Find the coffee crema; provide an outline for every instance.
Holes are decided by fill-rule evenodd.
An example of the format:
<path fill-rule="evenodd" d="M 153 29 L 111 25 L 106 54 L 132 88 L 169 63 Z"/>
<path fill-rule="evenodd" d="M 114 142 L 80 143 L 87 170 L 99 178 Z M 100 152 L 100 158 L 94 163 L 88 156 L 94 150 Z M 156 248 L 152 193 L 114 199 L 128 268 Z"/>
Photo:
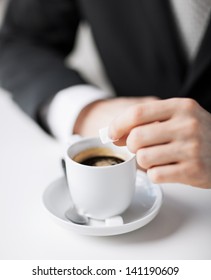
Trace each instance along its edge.
<path fill-rule="evenodd" d="M 125 160 L 122 155 L 118 154 L 111 149 L 107 148 L 96 147 L 94 148 L 87 149 L 79 153 L 74 157 L 73 156 L 73 160 L 81 164 L 89 166 L 103 167 L 104 166 L 112 166 L 124 162 Z"/>

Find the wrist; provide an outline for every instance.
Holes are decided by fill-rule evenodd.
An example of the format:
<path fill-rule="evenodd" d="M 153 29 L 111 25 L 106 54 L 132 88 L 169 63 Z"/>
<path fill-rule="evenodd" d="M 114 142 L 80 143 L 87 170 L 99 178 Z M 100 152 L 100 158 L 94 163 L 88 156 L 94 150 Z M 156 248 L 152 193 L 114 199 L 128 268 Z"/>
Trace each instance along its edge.
<path fill-rule="evenodd" d="M 73 133 L 76 134 L 83 136 L 96 136 L 98 132 L 96 128 L 95 130 L 94 120 L 96 119 L 94 115 L 95 115 L 95 112 L 100 105 L 106 101 L 104 100 L 98 100 L 89 104 L 82 109 L 77 118 L 73 129 Z"/>

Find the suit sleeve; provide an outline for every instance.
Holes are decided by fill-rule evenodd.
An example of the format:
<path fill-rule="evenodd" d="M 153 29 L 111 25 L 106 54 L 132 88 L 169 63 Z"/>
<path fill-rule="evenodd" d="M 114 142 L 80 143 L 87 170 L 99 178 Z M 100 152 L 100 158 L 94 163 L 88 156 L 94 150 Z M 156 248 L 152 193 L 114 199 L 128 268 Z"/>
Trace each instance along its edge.
<path fill-rule="evenodd" d="M 75 2 L 72 0 L 10 0 L 0 34 L 0 82 L 2 87 L 12 93 L 14 99 L 27 114 L 36 119 L 39 106 L 49 100 L 61 89 L 71 86 L 85 83 L 78 73 L 73 70 L 66 67 L 64 61 L 65 58 L 73 48 L 76 32 L 80 18 Z"/>

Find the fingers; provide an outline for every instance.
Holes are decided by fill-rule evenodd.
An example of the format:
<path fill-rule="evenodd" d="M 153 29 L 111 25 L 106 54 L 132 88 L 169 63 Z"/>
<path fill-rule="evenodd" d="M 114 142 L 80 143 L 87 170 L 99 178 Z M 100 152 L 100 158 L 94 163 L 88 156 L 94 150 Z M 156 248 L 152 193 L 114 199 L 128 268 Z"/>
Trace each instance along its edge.
<path fill-rule="evenodd" d="M 181 183 L 204 188 L 210 188 L 211 184 L 210 165 L 211 167 L 210 152 L 210 133 L 211 116 L 206 112 L 192 99 L 169 99 L 165 100 L 152 101 L 147 103 L 142 103 L 132 106 L 128 109 L 111 123 L 109 130 L 110 137 L 115 140 L 120 139 L 114 144 L 121 145 L 127 145 L 130 151 L 136 153 L 138 165 L 147 171 L 149 177 L 155 183 Z"/>
<path fill-rule="evenodd" d="M 138 126 L 134 128 L 130 131 L 129 135 L 125 135 L 114 143 L 115 145 L 122 146 L 127 145 L 128 149 L 133 153 L 136 153 L 137 150 L 144 147 L 156 145 L 166 143 L 172 141 L 174 132 L 171 128 L 171 124 L 167 122 L 158 122 L 146 125 Z M 164 130 L 167 133 L 163 133 Z"/>
<path fill-rule="evenodd" d="M 183 160 L 183 154 L 181 153 L 179 145 L 178 145 L 174 143 L 169 143 L 171 144 L 155 146 L 138 150 L 136 154 L 137 158 L 137 162 L 139 166 L 145 169 L 149 169 L 156 166 L 165 165 L 179 162 Z"/>
<path fill-rule="evenodd" d="M 165 122 L 158 122 L 146 125 L 144 125 L 133 128 L 129 134 L 124 136 L 119 140 L 114 143 L 119 146 L 126 145 L 127 145 L 128 149 L 133 153 L 136 153 L 138 149 L 145 147 L 156 145 L 158 145 L 171 142 L 174 138 L 174 134 L 175 134 L 174 130 L 169 122 Z"/>
<path fill-rule="evenodd" d="M 186 183 L 187 181 L 187 177 L 184 171 L 183 165 L 178 163 L 175 163 L 175 164 L 160 166 L 154 167 L 150 169 L 147 170 L 147 174 L 150 179 L 153 183 L 181 183 L 179 182 Z"/>
<path fill-rule="evenodd" d="M 195 162 L 190 162 L 176 163 L 168 165 L 153 167 L 147 170 L 147 174 L 150 179 L 153 183 L 180 183 L 190 185 L 207 189 L 210 188 L 209 181 L 209 180 L 210 179 L 206 178 L 207 173 L 203 171 L 203 169 L 198 168 L 198 164 L 197 161 Z"/>
<path fill-rule="evenodd" d="M 144 125 L 133 128 L 128 136 L 126 141 L 128 149 L 133 153 L 136 153 L 137 150 L 144 147 L 153 146 L 155 145 L 167 143 L 172 141 L 173 139 L 173 132 L 171 128 L 171 124 L 168 123 L 168 121 L 166 122 L 158 122 L 146 125 Z"/>
<path fill-rule="evenodd" d="M 163 121 L 169 119 L 173 113 L 175 108 L 175 100 L 171 99 L 165 100 L 158 100 L 150 102 L 145 103 L 141 103 L 130 107 L 125 111 L 125 113 L 115 119 L 111 124 L 109 128 L 109 137 L 114 140 L 119 139 L 125 135 L 129 134 L 132 128 L 137 126 L 146 124 L 158 121 Z"/>

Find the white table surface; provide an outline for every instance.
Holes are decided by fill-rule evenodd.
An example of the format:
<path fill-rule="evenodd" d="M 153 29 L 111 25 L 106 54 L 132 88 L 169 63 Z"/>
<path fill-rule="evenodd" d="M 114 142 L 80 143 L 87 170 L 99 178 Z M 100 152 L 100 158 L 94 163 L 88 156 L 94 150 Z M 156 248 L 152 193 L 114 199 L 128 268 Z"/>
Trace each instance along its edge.
<path fill-rule="evenodd" d="M 164 196 L 164 202 L 158 215 L 153 221 L 144 227 L 134 232 L 118 236 L 108 237 L 92 237 L 77 234 L 57 225 L 47 214 L 42 204 L 42 195 L 49 183 L 63 174 L 60 164 L 61 153 L 62 149 L 58 143 L 47 135 L 34 123 L 19 110 L 19 108 L 0 90 L 0 259 L 111 259 L 211 259 L 211 190 L 203 190 L 177 184 L 163 186 Z"/>

